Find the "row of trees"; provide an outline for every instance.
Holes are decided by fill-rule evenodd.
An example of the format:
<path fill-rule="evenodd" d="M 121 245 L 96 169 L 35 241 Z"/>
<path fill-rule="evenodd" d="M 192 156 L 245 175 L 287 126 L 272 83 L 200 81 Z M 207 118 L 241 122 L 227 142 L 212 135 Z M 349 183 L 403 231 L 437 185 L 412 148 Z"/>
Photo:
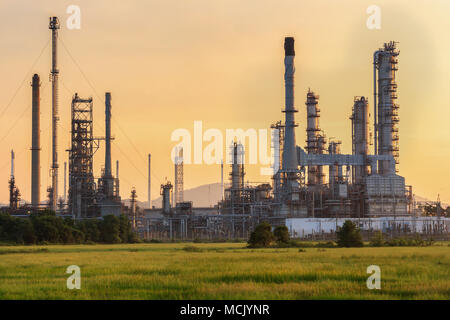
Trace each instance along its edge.
<path fill-rule="evenodd" d="M 267 247 L 271 246 L 274 241 L 279 245 L 287 245 L 290 239 L 288 229 L 285 225 L 276 227 L 272 233 L 272 228 L 270 224 L 266 222 L 263 222 L 256 226 L 255 230 L 251 234 L 248 243 L 249 247 L 255 248 L 262 247 Z"/>
<path fill-rule="evenodd" d="M 29 218 L 18 218 L 10 216 L 8 213 L 0 212 L 0 241 L 19 244 L 39 244 L 52 243 L 56 244 L 61 243 L 66 244 L 87 243 L 91 242 L 100 243 L 130 243 L 139 241 L 137 236 L 133 231 L 129 220 L 124 214 L 119 217 L 111 215 L 106 216 L 101 220 L 94 219 L 84 220 L 74 220 L 69 217 L 64 218 L 56 216 L 53 211 L 48 210 L 40 212 L 32 213 Z"/>

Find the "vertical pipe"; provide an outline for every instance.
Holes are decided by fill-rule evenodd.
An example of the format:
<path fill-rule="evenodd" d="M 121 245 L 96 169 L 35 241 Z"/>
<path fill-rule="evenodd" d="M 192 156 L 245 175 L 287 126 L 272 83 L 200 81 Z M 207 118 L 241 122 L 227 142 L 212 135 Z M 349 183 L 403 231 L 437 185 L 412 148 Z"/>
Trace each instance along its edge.
<path fill-rule="evenodd" d="M 152 208 L 151 203 L 151 155 L 149 152 L 148 157 L 148 208 L 150 209 Z"/>
<path fill-rule="evenodd" d="M 112 178 L 111 161 L 111 93 L 106 91 L 105 96 L 105 170 L 104 174 L 106 178 Z"/>
<path fill-rule="evenodd" d="M 15 151 L 11 150 L 11 179 L 15 178 L 14 177 L 14 161 L 15 157 L 14 152 Z"/>
<path fill-rule="evenodd" d="M 40 79 L 38 74 L 34 74 L 32 81 L 32 146 L 31 148 L 32 152 L 31 193 L 31 203 L 33 208 L 38 207 L 40 202 Z"/>
<path fill-rule="evenodd" d="M 116 184 L 115 182 L 116 186 L 116 196 L 119 197 L 120 197 L 119 180 L 119 160 L 116 160 Z"/>
<path fill-rule="evenodd" d="M 377 142 L 378 137 L 377 114 L 377 72 L 376 74 L 377 66 L 377 62 L 379 50 L 374 53 L 373 60 L 373 81 L 374 101 L 374 155 L 378 155 Z"/>
<path fill-rule="evenodd" d="M 223 172 L 223 160 L 222 158 L 221 165 L 221 198 L 223 201 L 224 197 L 224 187 Z"/>
<path fill-rule="evenodd" d="M 67 162 L 64 162 L 64 202 L 65 204 L 67 200 L 66 193 L 66 185 L 67 169 Z"/>
<path fill-rule="evenodd" d="M 53 211 L 57 209 L 58 181 L 58 170 L 57 147 L 57 125 L 59 120 L 58 113 L 58 79 L 59 71 L 57 68 L 57 47 L 58 29 L 60 28 L 59 21 L 57 17 L 50 17 L 49 29 L 53 30 L 52 31 L 52 68 L 51 72 L 52 92 L 52 165 L 51 169 L 52 175 L 52 187 L 51 202 L 50 206 Z"/>

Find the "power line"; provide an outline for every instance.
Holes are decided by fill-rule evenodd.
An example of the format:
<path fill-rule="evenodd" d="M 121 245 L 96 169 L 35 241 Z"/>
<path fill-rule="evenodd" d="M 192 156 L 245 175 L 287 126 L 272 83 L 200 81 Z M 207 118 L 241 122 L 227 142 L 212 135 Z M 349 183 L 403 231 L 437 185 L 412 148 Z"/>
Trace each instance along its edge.
<path fill-rule="evenodd" d="M 60 40 L 62 44 L 64 49 L 70 58 L 74 63 L 77 67 L 84 78 L 93 91 L 94 93 L 101 102 L 104 103 L 104 99 L 100 97 L 100 96 L 95 88 L 92 84 L 90 80 L 89 80 L 79 64 L 72 55 L 68 49 L 62 39 Z M 146 159 L 141 154 L 138 149 L 133 142 L 128 136 L 126 133 L 115 120 L 114 117 L 112 119 L 114 123 L 119 129 L 139 156 L 144 163 L 147 163 Z M 145 177 L 139 169 L 135 166 L 133 162 L 130 161 L 120 149 L 116 143 L 115 145 L 119 150 L 136 169 Z M 162 181 L 151 171 L 151 175 L 155 178 L 160 182 Z"/>
<path fill-rule="evenodd" d="M 32 106 L 33 105 L 28 105 L 28 106 L 21 114 L 13 123 L 12 125 L 6 133 L 0 140 L 0 143 L 10 134 L 15 127 L 19 120 L 23 119 L 22 118 L 26 113 Z M 42 91 L 43 92 L 48 83 L 46 83 L 43 88 Z"/>
<path fill-rule="evenodd" d="M 50 40 L 48 40 L 41 51 L 39 55 L 29 70 L 26 74 L 23 80 L 19 86 L 16 90 L 9 102 L 3 109 L 1 113 L 0 114 L 0 118 L 1 118 L 11 105 L 19 91 L 22 87 L 24 84 L 30 73 L 34 68 L 37 63 L 40 59 L 43 53 L 48 46 L 50 42 Z"/>

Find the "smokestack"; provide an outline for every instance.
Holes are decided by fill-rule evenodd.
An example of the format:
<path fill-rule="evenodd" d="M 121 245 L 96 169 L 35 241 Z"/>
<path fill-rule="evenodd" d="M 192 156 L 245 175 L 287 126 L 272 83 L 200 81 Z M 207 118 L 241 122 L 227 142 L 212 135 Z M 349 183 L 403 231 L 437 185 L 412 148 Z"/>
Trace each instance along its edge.
<path fill-rule="evenodd" d="M 152 205 L 151 207 L 151 155 L 149 152 L 148 157 L 148 206 L 151 210 Z"/>
<path fill-rule="evenodd" d="M 285 140 L 283 152 L 282 169 L 286 171 L 293 171 L 297 170 L 298 165 L 296 149 L 295 133 L 294 129 L 296 126 L 294 118 L 294 113 L 298 111 L 294 107 L 294 75 L 295 71 L 294 62 L 295 53 L 294 48 L 294 37 L 286 37 L 284 45 L 285 53 L 285 57 L 284 61 L 285 67 L 285 76 L 284 74 L 285 84 Z"/>
<path fill-rule="evenodd" d="M 111 93 L 107 92 L 105 94 L 105 139 L 106 143 L 105 150 L 105 168 L 104 175 L 107 179 L 112 177 L 111 164 Z"/>
<path fill-rule="evenodd" d="M 58 170 L 57 147 L 57 125 L 59 120 L 58 111 L 58 81 L 59 71 L 57 68 L 57 47 L 58 29 L 60 28 L 59 21 L 57 17 L 50 17 L 49 29 L 53 30 L 52 31 L 52 67 L 51 71 L 52 93 L 52 163 L 51 170 L 52 176 L 51 197 L 50 209 L 57 211 L 58 185 Z"/>
<path fill-rule="evenodd" d="M 34 74 L 32 81 L 32 148 L 31 146 L 32 153 L 32 157 L 31 182 L 31 203 L 34 208 L 38 207 L 40 202 L 40 79 L 38 74 Z"/>

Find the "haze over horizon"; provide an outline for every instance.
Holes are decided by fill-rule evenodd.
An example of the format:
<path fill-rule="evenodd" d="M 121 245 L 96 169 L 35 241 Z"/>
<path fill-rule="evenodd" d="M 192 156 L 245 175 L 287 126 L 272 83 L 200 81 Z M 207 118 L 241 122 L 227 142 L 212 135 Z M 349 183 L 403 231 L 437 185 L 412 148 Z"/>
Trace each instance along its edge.
<path fill-rule="evenodd" d="M 203 121 L 203 132 L 209 128 L 217 128 L 225 134 L 226 129 L 268 129 L 271 124 L 283 118 L 281 111 L 284 104 L 283 43 L 285 36 L 295 36 L 296 64 L 295 87 L 298 127 L 296 131 L 297 144 L 303 147 L 305 143 L 306 110 L 304 104 L 308 87 L 320 95 L 321 118 L 320 125 L 327 137 L 342 140 L 342 153 L 351 153 L 351 124 L 349 119 L 354 96 L 368 96 L 372 115 L 372 53 L 386 41 L 398 40 L 400 49 L 398 79 L 400 154 L 399 172 L 418 195 L 434 200 L 439 193 L 442 202 L 450 203 L 450 168 L 446 166 L 450 158 L 450 127 L 447 123 L 450 118 L 450 92 L 447 87 L 450 79 L 450 43 L 448 39 L 450 2 L 440 1 L 339 1 L 321 0 L 306 4 L 295 0 L 267 1 L 206 1 L 67 1 L 22 1 L 4 0 L 0 5 L 0 17 L 3 58 L 0 62 L 2 94 L 0 98 L 0 202 L 7 203 L 10 154 L 12 148 L 16 153 L 16 182 L 25 200 L 30 200 L 31 152 L 31 76 L 37 72 L 41 78 L 41 201 L 46 197 L 46 188 L 49 184 L 50 146 L 51 87 L 47 79 L 50 69 L 50 55 L 48 17 L 57 15 L 61 22 L 59 53 L 60 84 L 59 95 L 59 194 L 63 193 L 63 169 L 69 143 L 71 97 L 77 92 L 82 97 L 92 96 L 94 100 L 94 136 L 104 136 L 104 92 L 112 93 L 112 131 L 115 139 L 112 145 L 113 171 L 115 175 L 115 160 L 119 159 L 121 196 L 128 199 L 132 187 L 136 187 L 139 201 L 147 200 L 147 154 L 152 153 L 152 199 L 159 197 L 159 185 L 167 179 L 173 181 L 174 168 L 169 155 L 176 143 L 169 139 L 175 129 L 186 128 L 193 134 L 194 120 Z M 220 182 L 220 165 L 184 165 L 184 189 Z M 366 28 L 367 7 L 373 4 L 381 6 L 382 22 L 380 31 Z M 66 29 L 67 8 L 71 3 L 81 7 L 81 30 Z M 246 165 L 246 181 L 270 181 L 269 177 L 260 175 L 260 165 Z M 94 174 L 98 177 L 104 161 L 104 144 L 94 157 Z M 224 180 L 228 179 L 229 168 L 225 165 Z"/>

